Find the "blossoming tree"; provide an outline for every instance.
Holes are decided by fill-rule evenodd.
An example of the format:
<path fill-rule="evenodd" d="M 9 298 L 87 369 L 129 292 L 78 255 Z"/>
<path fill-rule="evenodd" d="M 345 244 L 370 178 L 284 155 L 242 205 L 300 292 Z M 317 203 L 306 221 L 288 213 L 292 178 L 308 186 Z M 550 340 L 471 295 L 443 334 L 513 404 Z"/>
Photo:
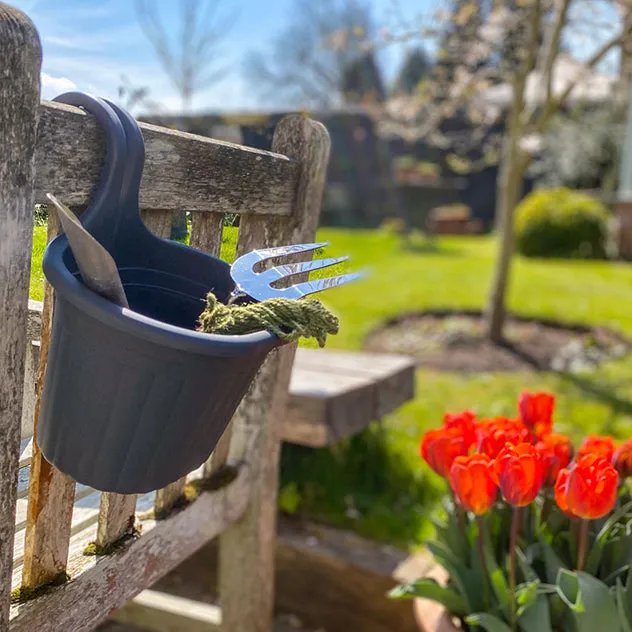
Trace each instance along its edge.
<path fill-rule="evenodd" d="M 632 20 L 626 18 L 632 0 L 453 0 L 448 8 L 438 10 L 430 27 L 387 32 L 387 39 L 394 41 L 409 40 L 420 35 L 436 38 L 439 46 L 433 77 L 420 82 L 413 107 L 405 108 L 405 118 L 388 111 L 384 115 L 391 125 L 398 125 L 409 135 L 429 139 L 452 152 L 452 163 L 455 169 L 470 170 L 478 165 L 499 164 L 496 217 L 500 237 L 499 248 L 487 310 L 487 333 L 494 342 L 502 342 L 511 261 L 514 250 L 514 211 L 520 198 L 525 173 L 533 161 L 537 138 L 549 127 L 554 116 L 572 102 L 590 98 L 603 87 L 592 85 L 590 77 L 593 70 L 602 66 L 613 50 L 623 46 L 632 31 Z M 457 115 L 472 129 L 472 134 L 450 134 L 441 130 L 443 121 Z M 505 131 L 499 135 L 498 124 L 501 120 Z"/>

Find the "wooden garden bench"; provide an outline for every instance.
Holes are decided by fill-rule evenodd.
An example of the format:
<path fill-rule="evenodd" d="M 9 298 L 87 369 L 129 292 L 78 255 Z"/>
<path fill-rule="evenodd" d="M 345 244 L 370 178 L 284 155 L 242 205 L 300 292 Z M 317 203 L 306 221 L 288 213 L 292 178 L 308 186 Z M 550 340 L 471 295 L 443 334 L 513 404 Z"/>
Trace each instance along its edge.
<path fill-rule="evenodd" d="M 40 101 L 41 49 L 36 29 L 24 14 L 0 2 L 0 284 L 0 631 L 89 631 L 117 607 L 147 587 L 210 540 L 218 535 L 222 629 L 238 632 L 268 631 L 271 622 L 278 455 L 295 345 L 288 346 L 270 356 L 209 461 L 194 475 L 212 479 L 194 502 L 172 512 L 174 502 L 183 495 L 184 480 L 142 497 L 99 494 L 98 520 L 85 528 L 85 511 L 95 512 L 97 507 L 84 507 L 98 498 L 47 463 L 34 442 L 30 457 L 21 441 L 24 376 L 28 334 L 28 293 L 34 203 L 44 203 L 47 191 L 57 193 L 69 206 L 81 211 L 97 182 L 103 155 L 103 136 L 94 119 L 77 108 Z M 312 241 L 317 226 L 330 143 L 324 126 L 303 116 L 289 116 L 278 125 L 272 152 L 259 151 L 150 125 L 142 125 L 147 154 L 140 201 L 145 221 L 156 234 L 167 237 L 173 211 L 192 212 L 192 246 L 216 254 L 220 251 L 224 213 L 241 214 L 237 249 L 239 254 L 255 248 Z M 47 286 L 43 309 L 38 391 L 45 371 L 53 309 L 53 291 Z M 102 547 L 121 544 L 114 552 L 99 557 L 84 555 L 85 546 L 94 540 Z M 11 590 L 20 587 L 24 603 L 10 605 Z M 48 227 L 49 240 L 58 232 L 55 217 L 51 214 Z M 135 519 L 141 535 L 123 540 Z"/>

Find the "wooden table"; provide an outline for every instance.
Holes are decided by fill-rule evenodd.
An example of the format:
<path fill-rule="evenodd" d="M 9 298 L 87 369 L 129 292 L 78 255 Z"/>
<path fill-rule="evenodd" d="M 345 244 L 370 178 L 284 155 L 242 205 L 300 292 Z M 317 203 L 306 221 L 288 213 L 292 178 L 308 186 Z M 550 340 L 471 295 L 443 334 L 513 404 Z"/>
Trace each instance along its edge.
<path fill-rule="evenodd" d="M 314 447 L 321 447 L 359 432 L 414 397 L 415 363 L 408 357 L 382 354 L 325 350 L 315 350 L 300 348 L 297 352 L 291 379 L 289 404 L 285 421 L 283 437 L 287 442 Z"/>

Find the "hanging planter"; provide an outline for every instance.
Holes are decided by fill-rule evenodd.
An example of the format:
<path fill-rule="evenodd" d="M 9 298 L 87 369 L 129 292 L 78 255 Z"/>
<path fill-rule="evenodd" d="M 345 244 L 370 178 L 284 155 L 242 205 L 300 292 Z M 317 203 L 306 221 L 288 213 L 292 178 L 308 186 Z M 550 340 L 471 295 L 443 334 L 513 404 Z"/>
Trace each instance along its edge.
<path fill-rule="evenodd" d="M 56 100 L 84 108 L 96 117 L 106 134 L 106 157 L 101 183 L 81 221 L 84 226 L 112 255 L 118 268 L 130 309 L 122 308 L 85 287 L 65 235 L 51 241 L 44 256 L 44 274 L 57 293 L 48 364 L 36 437 L 46 459 L 81 483 L 100 490 L 131 494 L 160 488 L 192 471 L 208 458 L 270 350 L 284 343 L 267 330 L 239 336 L 206 334 L 195 330 L 209 290 L 221 301 L 226 301 L 234 287 L 229 266 L 220 259 L 177 243 L 156 238 L 141 221 L 137 199 L 144 162 L 144 145 L 140 130 L 134 119 L 111 103 L 79 93 L 67 93 Z"/>

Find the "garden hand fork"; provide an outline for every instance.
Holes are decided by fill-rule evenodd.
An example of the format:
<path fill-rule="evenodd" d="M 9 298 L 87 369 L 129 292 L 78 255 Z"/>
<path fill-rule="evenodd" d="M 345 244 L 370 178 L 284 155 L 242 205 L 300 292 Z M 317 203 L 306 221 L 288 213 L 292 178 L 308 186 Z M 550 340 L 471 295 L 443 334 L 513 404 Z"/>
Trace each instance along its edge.
<path fill-rule="evenodd" d="M 298 283 L 285 288 L 273 287 L 273 283 L 286 278 L 335 265 L 348 260 L 348 256 L 281 265 L 259 272 L 254 272 L 254 266 L 261 261 L 293 254 L 316 250 L 328 245 L 328 241 L 319 243 L 302 244 L 255 250 L 242 256 L 235 261 L 231 268 L 231 276 L 237 285 L 229 297 L 231 302 L 246 296 L 258 301 L 275 298 L 296 299 L 331 288 L 339 286 L 362 277 L 361 273 L 351 273 L 320 279 Z"/>

